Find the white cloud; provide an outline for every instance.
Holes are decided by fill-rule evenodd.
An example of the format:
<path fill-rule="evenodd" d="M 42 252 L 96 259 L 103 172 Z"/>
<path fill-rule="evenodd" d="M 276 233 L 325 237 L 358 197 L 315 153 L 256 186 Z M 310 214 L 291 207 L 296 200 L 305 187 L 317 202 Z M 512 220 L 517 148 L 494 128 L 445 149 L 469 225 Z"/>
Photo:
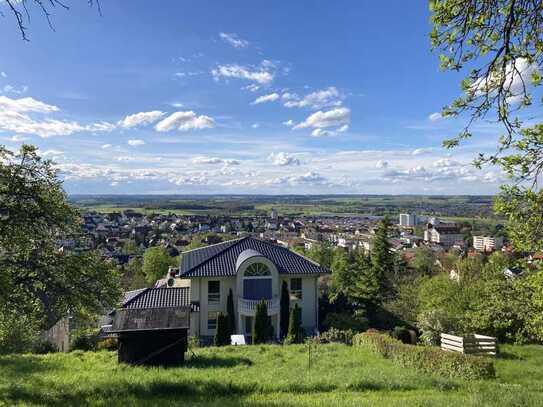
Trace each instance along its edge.
<path fill-rule="evenodd" d="M 269 159 L 274 165 L 281 166 L 296 166 L 300 165 L 300 160 L 285 152 L 280 152 L 276 153 L 271 153 L 269 157 Z"/>
<path fill-rule="evenodd" d="M 433 151 L 433 148 L 429 147 L 427 148 L 418 148 L 412 151 L 412 155 L 420 155 L 429 153 Z"/>
<path fill-rule="evenodd" d="M 350 109 L 344 107 L 340 107 L 335 109 L 324 112 L 322 111 L 318 111 L 312 114 L 308 117 L 302 122 L 293 127 L 294 129 L 311 128 L 326 128 L 339 126 L 343 126 L 349 124 L 350 120 Z"/>
<path fill-rule="evenodd" d="M 230 65 L 220 65 L 213 69 L 212 69 L 211 73 L 215 80 L 219 80 L 221 77 L 226 78 L 244 79 L 255 82 L 261 85 L 265 85 L 271 83 L 274 78 L 274 73 L 270 71 L 268 64 L 262 64 L 261 68 L 253 69 L 235 64 Z"/>
<path fill-rule="evenodd" d="M 251 92 L 255 92 L 259 90 L 260 88 L 261 87 L 255 84 L 251 84 L 242 88 L 242 89 L 247 90 Z"/>
<path fill-rule="evenodd" d="M 254 123 L 250 126 L 254 129 L 256 129 L 260 127 L 260 124 L 258 123 Z"/>
<path fill-rule="evenodd" d="M 107 149 L 112 147 L 112 145 L 110 144 L 105 144 L 100 147 L 103 149 Z"/>
<path fill-rule="evenodd" d="M 6 93 L 10 93 L 20 95 L 26 93 L 28 89 L 28 86 L 22 86 L 19 88 L 17 88 L 13 86 L 8 84 L 3 87 L 3 92 Z"/>
<path fill-rule="evenodd" d="M 145 141 L 140 139 L 132 139 L 127 141 L 130 146 L 140 146 L 145 144 Z"/>
<path fill-rule="evenodd" d="M 240 38 L 237 34 L 233 33 L 227 33 L 221 32 L 219 35 L 221 39 L 235 48 L 244 48 L 248 47 L 250 43 L 246 40 Z"/>
<path fill-rule="evenodd" d="M 125 118 L 118 122 L 119 126 L 126 128 L 132 128 L 137 126 L 150 124 L 155 122 L 165 115 L 165 113 L 160 111 L 149 111 L 147 112 L 141 112 L 134 114 L 126 116 Z"/>
<path fill-rule="evenodd" d="M 382 160 L 378 160 L 376 164 L 376 168 L 380 169 L 384 169 L 388 167 L 389 165 L 388 161 Z"/>
<path fill-rule="evenodd" d="M 282 123 L 284 125 L 288 127 L 293 127 L 295 124 L 293 120 L 291 119 L 288 120 Z"/>
<path fill-rule="evenodd" d="M 164 132 L 176 129 L 182 131 L 186 131 L 196 129 L 215 128 L 215 122 L 213 118 L 203 115 L 198 116 L 192 111 L 181 111 L 173 113 L 156 124 L 155 129 L 160 132 Z"/>
<path fill-rule="evenodd" d="M 51 105 L 45 103 L 32 98 L 33 97 L 28 97 L 17 99 L 12 99 L 8 97 L 4 96 L 0 96 L 0 110 L 15 112 L 28 112 L 47 113 L 56 112 L 60 110 L 57 106 Z"/>
<path fill-rule="evenodd" d="M 198 156 L 199 157 L 194 157 L 191 161 L 192 163 L 197 164 L 222 164 L 230 166 L 235 165 L 240 165 L 239 161 L 231 159 L 224 159 L 216 157 Z"/>
<path fill-rule="evenodd" d="M 4 72 L 2 72 L 4 71 L 0 72 L 0 76 L 3 78 L 7 78 L 8 75 Z"/>
<path fill-rule="evenodd" d="M 9 140 L 13 142 L 22 142 L 30 140 L 28 139 L 30 138 L 20 135 L 15 135 L 9 138 Z"/>
<path fill-rule="evenodd" d="M 264 95 L 259 97 L 254 101 L 253 100 L 252 104 L 259 104 L 276 101 L 277 100 L 280 98 L 279 94 L 275 93 L 271 93 L 273 94 Z"/>
<path fill-rule="evenodd" d="M 440 112 L 437 112 L 430 114 L 429 117 L 428 117 L 430 121 L 437 121 L 444 118 Z"/>
<path fill-rule="evenodd" d="M 336 136 L 339 134 L 335 131 L 325 130 L 321 128 L 316 128 L 311 133 L 313 137 L 331 137 Z"/>
<path fill-rule="evenodd" d="M 341 106 L 343 97 L 335 87 L 329 87 L 329 88 L 311 93 L 300 99 L 298 96 L 290 93 L 286 93 L 282 96 L 286 101 L 283 105 L 290 108 L 296 107 L 299 108 L 308 107 L 312 109 L 320 109 L 326 107 Z"/>
<path fill-rule="evenodd" d="M 318 173 L 313 171 L 310 171 L 306 173 L 301 175 L 295 175 L 275 178 L 266 182 L 267 184 L 276 185 L 287 185 L 291 186 L 312 185 L 323 185 L 329 183 L 327 179 L 323 176 Z"/>

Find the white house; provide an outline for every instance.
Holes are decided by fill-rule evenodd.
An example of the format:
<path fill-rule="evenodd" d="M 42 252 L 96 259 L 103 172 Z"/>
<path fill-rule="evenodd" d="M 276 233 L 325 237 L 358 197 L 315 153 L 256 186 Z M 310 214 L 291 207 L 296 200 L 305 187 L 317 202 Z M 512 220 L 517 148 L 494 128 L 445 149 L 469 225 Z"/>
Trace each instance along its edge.
<path fill-rule="evenodd" d="M 279 335 L 280 319 L 280 303 L 281 287 L 283 280 L 288 284 L 291 308 L 296 303 L 302 308 L 302 326 L 307 334 L 315 333 L 318 326 L 318 277 L 329 272 L 316 263 L 285 248 L 251 237 L 245 237 L 189 251 L 183 253 L 179 272 L 171 283 L 175 287 L 190 287 L 190 298 L 193 309 L 191 315 L 190 334 L 201 338 L 212 337 L 215 333 L 218 312 L 227 313 L 227 297 L 232 289 L 236 319 L 236 334 L 251 334 L 257 303 L 264 299 L 267 303 L 268 312 L 276 335 Z"/>
<path fill-rule="evenodd" d="M 486 252 L 490 252 L 496 250 L 500 250 L 503 245 L 503 237 L 497 237 L 477 235 L 478 236 L 473 236 L 473 246 L 475 250 Z"/>
<path fill-rule="evenodd" d="M 426 230 L 424 232 L 424 240 L 433 243 L 439 244 L 445 247 L 452 247 L 456 242 L 463 241 L 464 237 L 459 228 L 456 224 L 449 224 L 439 223 L 438 225 L 434 225 L 429 223 Z"/>

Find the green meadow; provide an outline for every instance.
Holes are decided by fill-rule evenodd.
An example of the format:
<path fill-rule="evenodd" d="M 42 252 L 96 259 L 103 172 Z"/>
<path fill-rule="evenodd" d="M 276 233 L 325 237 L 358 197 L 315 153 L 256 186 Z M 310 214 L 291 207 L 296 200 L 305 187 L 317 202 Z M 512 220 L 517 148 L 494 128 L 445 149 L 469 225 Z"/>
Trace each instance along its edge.
<path fill-rule="evenodd" d="M 218 406 L 423 406 L 543 406 L 543 346 L 501 346 L 501 355 L 495 361 L 497 375 L 495 379 L 475 381 L 456 380 L 422 374 L 402 368 L 363 347 L 331 344 L 312 346 L 310 369 L 307 345 L 280 346 L 276 345 L 195 349 L 195 356 L 189 353 L 185 367 L 169 368 L 135 367 L 117 364 L 116 352 L 73 352 L 68 354 L 30 355 L 10 355 L 0 357 L 0 405 L 13 406 L 145 406 L 149 405 Z"/>

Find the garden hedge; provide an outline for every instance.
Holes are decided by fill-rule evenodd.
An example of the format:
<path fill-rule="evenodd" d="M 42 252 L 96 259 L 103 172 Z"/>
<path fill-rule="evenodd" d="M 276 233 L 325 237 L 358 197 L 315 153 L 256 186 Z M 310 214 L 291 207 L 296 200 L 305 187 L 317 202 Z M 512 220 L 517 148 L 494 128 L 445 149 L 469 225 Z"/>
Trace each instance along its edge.
<path fill-rule="evenodd" d="M 365 346 L 376 352 L 406 368 L 412 368 L 423 373 L 434 374 L 446 377 L 468 379 L 482 379 L 495 377 L 495 372 L 493 360 L 487 357 L 476 356 L 444 351 L 437 347 L 408 345 L 385 334 L 365 332 L 354 336 L 353 341 L 353 346 Z"/>

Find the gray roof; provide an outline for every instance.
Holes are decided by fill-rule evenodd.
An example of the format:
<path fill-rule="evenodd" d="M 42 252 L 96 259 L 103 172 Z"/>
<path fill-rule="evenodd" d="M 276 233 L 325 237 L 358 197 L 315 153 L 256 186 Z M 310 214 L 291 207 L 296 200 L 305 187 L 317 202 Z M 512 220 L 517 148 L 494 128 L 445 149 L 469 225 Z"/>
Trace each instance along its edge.
<path fill-rule="evenodd" d="M 250 258 L 255 257 L 262 257 L 263 255 L 259 252 L 255 250 L 251 249 L 247 249 L 240 253 L 240 254 L 237 259 L 236 264 L 236 270 L 239 269 L 239 268 L 242 263 Z"/>
<path fill-rule="evenodd" d="M 186 287 L 173 287 L 171 288 L 149 288 L 141 290 L 139 293 L 123 304 L 122 308 L 127 309 L 131 309 L 173 307 L 190 307 L 190 288 Z"/>
<path fill-rule="evenodd" d="M 251 237 L 245 237 L 210 246 L 189 251 L 182 254 L 179 276 L 184 278 L 199 277 L 219 277 L 236 276 L 238 261 L 241 254 L 243 261 L 254 255 L 262 255 L 274 263 L 280 274 L 324 274 L 330 272 L 315 262 L 293 252 L 283 247 Z M 252 251 L 242 255 L 247 249 Z"/>

